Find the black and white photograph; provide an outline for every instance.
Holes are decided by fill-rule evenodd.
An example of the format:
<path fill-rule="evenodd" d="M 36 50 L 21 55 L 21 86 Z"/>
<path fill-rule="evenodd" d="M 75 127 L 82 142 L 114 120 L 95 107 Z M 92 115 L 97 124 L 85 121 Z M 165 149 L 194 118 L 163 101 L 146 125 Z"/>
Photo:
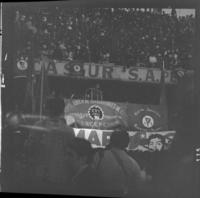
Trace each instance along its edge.
<path fill-rule="evenodd" d="M 0 193 L 7 193 L 35 195 L 59 195 L 89 197 L 174 198 L 200 198 L 200 2 L 193 0 L 160 1 L 154 0 L 107 0 L 69 0 L 70 1 L 8 2 L 1 3 L 0 18 L 0 50 L 1 100 L 0 173 Z"/>

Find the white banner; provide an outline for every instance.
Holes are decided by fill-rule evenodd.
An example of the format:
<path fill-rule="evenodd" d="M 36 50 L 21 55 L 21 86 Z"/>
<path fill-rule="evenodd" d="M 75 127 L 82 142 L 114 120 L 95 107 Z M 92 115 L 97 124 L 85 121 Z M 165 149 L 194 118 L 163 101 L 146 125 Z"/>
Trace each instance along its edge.
<path fill-rule="evenodd" d="M 131 150 L 138 150 L 145 151 L 150 150 L 148 145 L 150 137 L 152 137 L 152 135 L 157 135 L 164 139 L 165 149 L 168 149 L 170 146 L 176 132 L 174 131 L 170 131 L 150 132 L 143 132 L 129 131 L 130 143 L 128 149 Z M 110 136 L 112 134 L 113 130 L 105 130 L 89 129 L 81 128 L 83 129 L 74 128 L 75 136 L 78 137 L 83 138 L 90 141 L 90 142 L 94 148 L 99 147 L 104 147 L 109 144 Z"/>
<path fill-rule="evenodd" d="M 48 75 L 58 76 L 66 76 L 87 79 L 92 79 L 113 80 L 132 81 L 136 82 L 159 83 L 161 78 L 161 70 L 156 68 L 144 68 L 130 67 L 128 68 L 123 66 L 119 66 L 111 64 L 84 63 L 79 62 L 75 61 L 61 62 L 50 61 L 44 63 L 45 65 L 46 71 Z M 165 70 L 165 82 L 169 84 L 175 84 L 177 81 L 176 74 L 169 70 Z M 36 73 L 40 72 L 42 63 L 40 61 L 36 61 L 35 64 L 34 69 Z"/>

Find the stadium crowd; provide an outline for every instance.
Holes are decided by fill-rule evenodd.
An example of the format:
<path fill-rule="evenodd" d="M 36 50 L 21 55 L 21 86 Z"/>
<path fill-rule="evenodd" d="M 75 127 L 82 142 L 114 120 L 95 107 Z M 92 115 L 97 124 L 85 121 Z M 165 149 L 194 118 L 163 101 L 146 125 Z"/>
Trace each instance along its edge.
<path fill-rule="evenodd" d="M 109 62 L 117 65 L 151 67 L 160 67 L 164 58 L 168 69 L 181 68 L 188 69 L 192 69 L 191 58 L 192 60 L 192 47 L 194 35 L 194 17 L 191 15 L 178 17 L 175 10 L 173 8 L 171 15 L 167 14 L 162 11 L 142 10 L 135 8 L 68 8 L 57 6 L 53 8 L 43 8 L 32 11 L 34 9 L 17 10 L 15 15 L 16 33 L 17 42 L 19 47 L 18 52 L 18 57 L 25 57 L 31 52 L 35 57 L 46 56 L 52 59 L 59 60 L 77 60 L 85 62 Z"/>

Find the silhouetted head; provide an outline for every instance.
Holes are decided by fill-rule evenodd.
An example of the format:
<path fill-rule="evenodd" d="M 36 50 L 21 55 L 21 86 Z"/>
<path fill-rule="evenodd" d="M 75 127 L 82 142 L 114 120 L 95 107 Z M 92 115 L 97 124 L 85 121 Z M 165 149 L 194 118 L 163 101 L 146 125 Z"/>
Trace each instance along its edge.
<path fill-rule="evenodd" d="M 93 150 L 91 146 L 90 142 L 82 138 L 74 138 L 70 143 L 66 154 L 70 164 L 73 170 L 76 171 L 80 169 L 81 167 L 90 163 L 92 159 Z"/>
<path fill-rule="evenodd" d="M 124 149 L 128 147 L 129 141 L 130 141 L 128 132 L 119 130 L 114 131 L 111 135 L 110 140 L 110 146 L 113 147 L 121 149 Z"/>
<path fill-rule="evenodd" d="M 65 105 L 64 101 L 60 98 L 51 98 L 47 100 L 46 106 L 46 110 L 49 116 L 52 117 L 61 116 L 59 115 L 63 114 Z"/>

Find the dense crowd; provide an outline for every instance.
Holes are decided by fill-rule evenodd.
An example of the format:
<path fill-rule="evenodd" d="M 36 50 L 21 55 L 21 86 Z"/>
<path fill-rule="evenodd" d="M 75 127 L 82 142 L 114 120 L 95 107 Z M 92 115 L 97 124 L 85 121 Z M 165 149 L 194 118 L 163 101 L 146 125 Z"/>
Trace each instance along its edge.
<path fill-rule="evenodd" d="M 174 9 L 171 15 L 161 11 L 156 12 L 131 8 L 67 8 L 57 6 L 53 8 L 39 9 L 36 11 L 26 9 L 16 11 L 15 22 L 17 31 L 16 36 L 18 43 L 18 56 L 26 56 L 32 51 L 34 57 L 47 56 L 52 59 L 61 60 L 77 60 L 87 62 L 107 62 L 114 63 L 118 65 L 150 67 L 161 67 L 163 58 L 168 69 L 178 68 L 191 69 L 192 49 L 192 44 L 194 36 L 194 16 L 191 15 L 178 17 Z"/>

